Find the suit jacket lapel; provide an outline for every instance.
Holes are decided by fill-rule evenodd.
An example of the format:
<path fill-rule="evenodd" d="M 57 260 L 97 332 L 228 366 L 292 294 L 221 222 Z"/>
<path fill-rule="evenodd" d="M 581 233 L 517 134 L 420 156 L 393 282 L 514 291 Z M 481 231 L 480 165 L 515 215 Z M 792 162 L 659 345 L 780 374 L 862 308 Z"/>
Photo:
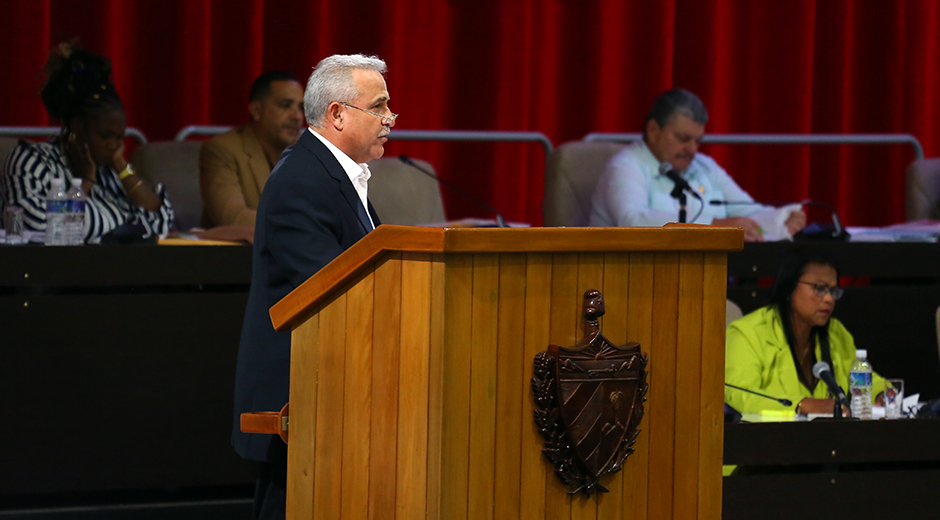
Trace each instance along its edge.
<path fill-rule="evenodd" d="M 304 131 L 298 143 L 316 155 L 325 166 L 328 172 L 339 184 L 340 191 L 352 211 L 356 215 L 362 229 L 363 235 L 372 230 L 372 225 L 357 193 L 353 185 L 345 171 L 327 147 L 308 131 Z"/>
<path fill-rule="evenodd" d="M 368 209 L 375 227 L 378 227 L 381 223 L 379 217 L 370 200 L 367 197 L 368 205 Z"/>

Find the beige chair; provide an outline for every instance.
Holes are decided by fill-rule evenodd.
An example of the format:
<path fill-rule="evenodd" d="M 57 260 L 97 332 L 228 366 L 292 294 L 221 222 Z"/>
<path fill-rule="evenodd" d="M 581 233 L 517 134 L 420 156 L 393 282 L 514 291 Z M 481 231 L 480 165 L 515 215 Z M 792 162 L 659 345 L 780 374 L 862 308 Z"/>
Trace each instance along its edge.
<path fill-rule="evenodd" d="M 906 174 L 906 220 L 910 221 L 927 218 L 940 219 L 940 207 L 938 203 L 940 199 L 940 158 L 915 160 L 908 168 Z"/>
<path fill-rule="evenodd" d="M 7 161 L 12 151 L 17 145 L 18 139 L 14 137 L 0 137 L 0 173 L 4 170 Z"/>
<path fill-rule="evenodd" d="M 626 145 L 607 142 L 575 141 L 563 144 L 551 152 L 546 161 L 546 169 L 543 206 L 543 226 L 588 226 L 591 209 L 591 200 L 599 178 L 603 174 L 610 159 Z"/>
<path fill-rule="evenodd" d="M 396 158 L 382 158 L 369 162 L 372 175 L 369 181 L 369 197 L 383 224 L 413 225 L 444 222 L 446 218 L 439 183 Z M 433 167 L 427 162 L 414 159 L 414 162 L 426 170 L 433 172 Z"/>
<path fill-rule="evenodd" d="M 194 141 L 166 141 L 164 142 L 152 142 L 141 146 L 135 150 L 130 160 L 139 174 L 153 183 L 162 183 L 174 210 L 176 230 L 184 231 L 200 225 L 202 214 L 202 202 L 199 181 L 199 154 L 202 142 Z"/>

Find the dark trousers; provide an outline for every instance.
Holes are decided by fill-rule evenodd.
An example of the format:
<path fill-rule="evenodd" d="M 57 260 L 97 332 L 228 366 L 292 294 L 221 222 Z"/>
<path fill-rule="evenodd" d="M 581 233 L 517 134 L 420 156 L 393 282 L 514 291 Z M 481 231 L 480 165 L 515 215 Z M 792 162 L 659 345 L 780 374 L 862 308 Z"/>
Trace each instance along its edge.
<path fill-rule="evenodd" d="M 267 462 L 260 462 L 257 466 L 258 475 L 256 485 L 252 518 L 256 520 L 284 520 L 286 515 L 286 486 L 287 464 L 287 449 L 285 444 L 278 439 L 274 439 L 269 450 Z"/>

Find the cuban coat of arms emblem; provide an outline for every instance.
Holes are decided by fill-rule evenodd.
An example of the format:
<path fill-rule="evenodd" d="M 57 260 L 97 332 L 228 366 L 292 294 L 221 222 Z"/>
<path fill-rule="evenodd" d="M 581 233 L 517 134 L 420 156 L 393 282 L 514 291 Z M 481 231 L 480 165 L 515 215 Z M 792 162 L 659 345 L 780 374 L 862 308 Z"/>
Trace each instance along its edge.
<path fill-rule="evenodd" d="M 534 358 L 534 377 L 530 381 L 535 401 L 534 420 L 545 442 L 542 452 L 555 467 L 555 473 L 569 488 L 569 494 L 584 493 L 588 495 L 609 491 L 598 481 L 601 477 L 620 471 L 627 457 L 631 454 L 638 435 L 648 388 L 646 381 L 648 357 L 642 353 L 638 343 L 630 342 L 624 345 L 615 345 L 601 334 L 598 319 L 605 313 L 604 298 L 598 290 L 587 290 L 584 295 L 583 313 L 585 320 L 585 333 L 583 338 L 570 348 L 551 345 Z"/>

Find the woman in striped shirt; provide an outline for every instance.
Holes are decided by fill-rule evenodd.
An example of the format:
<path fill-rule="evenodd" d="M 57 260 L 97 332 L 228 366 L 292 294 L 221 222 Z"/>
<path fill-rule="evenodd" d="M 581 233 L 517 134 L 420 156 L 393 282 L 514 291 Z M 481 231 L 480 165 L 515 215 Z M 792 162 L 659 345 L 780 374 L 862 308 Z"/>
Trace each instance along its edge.
<path fill-rule="evenodd" d="M 82 178 L 82 189 L 87 197 L 85 220 L 85 241 L 93 243 L 119 227 L 137 225 L 143 227 L 143 237 L 167 235 L 173 219 L 173 210 L 162 186 L 151 187 L 145 180 L 137 175 L 124 157 L 125 111 L 112 81 L 110 60 L 64 42 L 52 52 L 45 68 L 47 78 L 40 95 L 50 116 L 63 122 L 62 133 L 45 143 L 19 142 L 4 166 L 0 195 L 4 206 L 18 206 L 24 208 L 24 220 L 27 227 L 39 231 L 45 230 L 45 197 L 53 178 L 62 178 L 68 187 L 71 178 Z"/>

